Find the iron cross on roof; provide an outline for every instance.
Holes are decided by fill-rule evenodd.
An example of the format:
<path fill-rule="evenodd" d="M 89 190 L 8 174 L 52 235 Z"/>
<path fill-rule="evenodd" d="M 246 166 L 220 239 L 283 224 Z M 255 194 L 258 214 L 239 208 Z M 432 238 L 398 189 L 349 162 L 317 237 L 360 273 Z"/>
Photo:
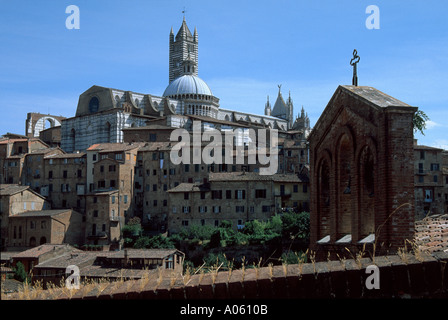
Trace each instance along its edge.
<path fill-rule="evenodd" d="M 353 57 L 350 61 L 350 65 L 353 66 L 353 74 L 352 85 L 356 86 L 358 85 L 357 68 L 357 64 L 360 60 L 360 58 L 357 53 L 357 52 L 356 48 L 353 52 Z"/>

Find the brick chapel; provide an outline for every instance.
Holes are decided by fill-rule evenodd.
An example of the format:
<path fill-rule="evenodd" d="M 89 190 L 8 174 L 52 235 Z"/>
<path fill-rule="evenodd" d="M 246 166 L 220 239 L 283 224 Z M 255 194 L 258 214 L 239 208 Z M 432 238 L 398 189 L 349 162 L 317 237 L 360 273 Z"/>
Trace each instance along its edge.
<path fill-rule="evenodd" d="M 412 240 L 414 232 L 414 199 L 413 116 L 417 109 L 390 96 L 372 87 L 349 85 L 341 85 L 336 90 L 309 136 L 310 149 L 311 229 L 310 247 L 320 253 L 352 251 L 356 252 L 367 244 L 370 250 L 375 246 L 376 252 L 392 252 L 399 247 L 403 247 L 406 239 Z"/>

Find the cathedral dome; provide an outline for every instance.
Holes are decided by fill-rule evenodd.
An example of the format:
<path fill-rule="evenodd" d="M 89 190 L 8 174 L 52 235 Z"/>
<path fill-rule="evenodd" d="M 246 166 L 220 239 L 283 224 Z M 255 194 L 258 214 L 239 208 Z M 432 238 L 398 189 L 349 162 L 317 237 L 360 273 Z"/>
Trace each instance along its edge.
<path fill-rule="evenodd" d="M 170 83 L 166 89 L 163 94 L 164 97 L 169 96 L 173 96 L 185 94 L 192 94 L 205 95 L 212 96 L 213 94 L 208 86 L 203 80 L 196 76 L 191 74 L 189 75 L 184 75 L 177 78 Z"/>

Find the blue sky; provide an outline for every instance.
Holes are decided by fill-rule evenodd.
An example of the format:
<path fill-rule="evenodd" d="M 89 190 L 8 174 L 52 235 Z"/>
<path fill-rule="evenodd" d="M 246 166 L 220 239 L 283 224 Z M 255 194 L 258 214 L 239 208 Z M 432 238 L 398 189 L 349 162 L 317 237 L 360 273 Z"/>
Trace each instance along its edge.
<path fill-rule="evenodd" d="M 280 83 L 284 97 L 291 91 L 296 116 L 303 105 L 314 125 L 339 84 L 351 84 L 352 69 L 349 63 L 355 47 L 361 59 L 358 67 L 359 85 L 372 86 L 408 104 L 419 107 L 430 117 L 425 136 L 416 134 L 420 144 L 448 148 L 448 24 L 447 19 L 448 1 L 317 0 L 235 1 L 172 0 L 122 1 L 48 1 L 0 0 L 0 92 L 1 100 L 0 135 L 9 132 L 24 134 L 26 114 L 31 111 L 71 117 L 75 115 L 79 95 L 93 85 L 97 85 L 161 96 L 168 83 L 168 43 L 171 26 L 177 32 L 183 20 L 182 9 L 186 8 L 186 21 L 191 30 L 196 26 L 199 34 L 199 76 L 206 81 L 223 108 L 262 114 L 267 97 L 274 103 Z M 68 16 L 64 9 L 72 4 L 80 8 L 80 30 L 68 30 L 64 24 Z M 367 5 L 376 5 L 380 11 L 380 29 L 370 30 L 365 27 Z"/>

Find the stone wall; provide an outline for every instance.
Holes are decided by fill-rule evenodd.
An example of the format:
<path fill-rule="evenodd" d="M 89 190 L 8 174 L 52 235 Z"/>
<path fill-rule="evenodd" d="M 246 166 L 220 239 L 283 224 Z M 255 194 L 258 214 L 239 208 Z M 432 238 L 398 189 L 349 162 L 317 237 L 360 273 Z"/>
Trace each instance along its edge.
<path fill-rule="evenodd" d="M 153 278 L 121 282 L 112 282 L 104 286 L 94 285 L 86 286 L 74 291 L 62 290 L 43 291 L 36 299 L 60 299 L 64 300 L 97 299 L 133 300 L 138 299 L 184 300 L 211 299 L 279 299 L 326 298 L 448 298 L 448 253 L 438 252 L 430 255 L 422 253 L 416 255 L 406 254 L 375 257 L 374 261 L 369 258 L 329 261 L 236 270 L 194 275 L 190 277 L 166 274 L 163 276 L 155 274 Z M 371 275 L 365 269 L 372 264 L 377 265 L 379 272 L 379 289 L 368 289 L 365 284 Z M 14 299 L 14 295 L 7 298 Z"/>

